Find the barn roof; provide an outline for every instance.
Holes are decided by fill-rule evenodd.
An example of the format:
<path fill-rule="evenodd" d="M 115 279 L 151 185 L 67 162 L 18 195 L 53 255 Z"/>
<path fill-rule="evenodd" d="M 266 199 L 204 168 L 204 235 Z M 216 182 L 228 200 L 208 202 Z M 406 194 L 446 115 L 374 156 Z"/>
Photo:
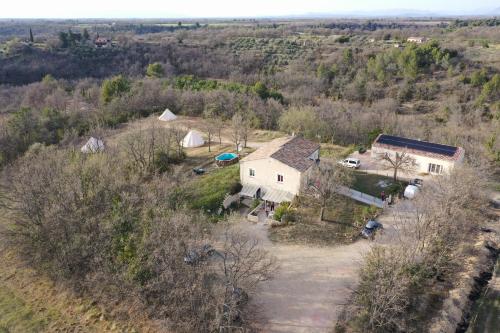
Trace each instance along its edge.
<path fill-rule="evenodd" d="M 412 139 L 389 135 L 384 134 L 380 134 L 375 140 L 372 146 L 390 149 L 398 151 L 406 151 L 413 154 L 442 159 L 447 160 L 458 160 L 462 156 L 464 152 L 463 148 L 459 147 L 428 142 L 426 141 Z"/>

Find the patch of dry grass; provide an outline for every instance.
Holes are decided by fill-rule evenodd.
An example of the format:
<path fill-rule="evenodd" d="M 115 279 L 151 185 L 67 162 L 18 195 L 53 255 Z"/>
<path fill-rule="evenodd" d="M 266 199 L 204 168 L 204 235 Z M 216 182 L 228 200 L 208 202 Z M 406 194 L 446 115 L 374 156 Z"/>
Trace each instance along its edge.
<path fill-rule="evenodd" d="M 285 226 L 270 229 L 270 240 L 279 242 L 324 245 L 347 244 L 356 240 L 360 232 L 362 226 L 367 217 L 367 206 L 350 199 L 342 197 L 337 198 L 325 211 L 324 217 L 324 221 L 319 222 L 320 205 L 315 201 L 310 198 L 301 197 L 298 203 L 295 204 L 297 217 L 296 221 Z"/>
<path fill-rule="evenodd" d="M 321 144 L 320 153 L 320 157 L 335 159 L 341 159 L 346 157 L 355 151 L 356 147 L 354 145 L 346 146 L 348 147 L 327 143 L 323 143 Z"/>
<path fill-rule="evenodd" d="M 0 332 L 131 332 L 135 332 L 139 330 L 147 332 L 154 332 L 145 325 L 139 323 L 125 322 L 117 322 L 110 318 L 107 313 L 94 304 L 91 300 L 79 297 L 62 287 L 57 285 L 48 278 L 38 273 L 34 270 L 21 264 L 16 255 L 9 251 L 4 251 L 0 256 L 1 265 L 0 270 Z"/>

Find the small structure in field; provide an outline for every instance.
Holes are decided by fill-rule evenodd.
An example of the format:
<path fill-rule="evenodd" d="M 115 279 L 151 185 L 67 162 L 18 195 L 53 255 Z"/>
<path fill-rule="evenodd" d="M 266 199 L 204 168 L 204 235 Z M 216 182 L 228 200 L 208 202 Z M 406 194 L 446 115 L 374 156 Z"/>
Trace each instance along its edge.
<path fill-rule="evenodd" d="M 240 194 L 245 197 L 261 198 L 266 201 L 266 206 L 271 210 L 280 203 L 286 201 L 291 201 L 303 188 L 303 184 L 307 183 L 307 178 L 312 166 L 316 164 L 319 159 L 319 153 L 320 145 L 300 137 L 296 136 L 275 139 L 244 158 L 240 162 L 240 177 L 243 187 Z"/>
<path fill-rule="evenodd" d="M 201 134 L 194 130 L 190 130 L 187 134 L 182 141 L 182 146 L 186 148 L 198 147 L 203 146 L 205 142 Z"/>
<path fill-rule="evenodd" d="M 98 48 L 106 48 L 112 46 L 111 40 L 107 38 L 101 37 L 97 37 L 94 42 L 95 47 Z"/>
<path fill-rule="evenodd" d="M 372 145 L 371 154 L 374 159 L 385 155 L 394 156 L 398 153 L 400 154 L 404 153 L 413 158 L 415 162 L 415 171 L 420 173 L 441 174 L 451 171 L 455 166 L 463 162 L 465 152 L 463 148 L 417 140 L 394 136 L 384 134 L 380 134 L 375 140 Z"/>
<path fill-rule="evenodd" d="M 425 37 L 413 37 L 415 36 L 407 38 L 407 42 L 418 43 L 416 44 L 421 44 L 427 41 L 427 38 Z"/>
<path fill-rule="evenodd" d="M 91 137 L 81 149 L 82 154 L 83 153 L 95 153 L 104 151 L 105 148 L 104 143 L 101 139 L 96 139 L 98 138 Z"/>
<path fill-rule="evenodd" d="M 166 122 L 174 120 L 178 117 L 173 113 L 167 108 L 166 108 L 164 112 L 160 115 L 158 119 L 161 121 L 166 121 Z"/>

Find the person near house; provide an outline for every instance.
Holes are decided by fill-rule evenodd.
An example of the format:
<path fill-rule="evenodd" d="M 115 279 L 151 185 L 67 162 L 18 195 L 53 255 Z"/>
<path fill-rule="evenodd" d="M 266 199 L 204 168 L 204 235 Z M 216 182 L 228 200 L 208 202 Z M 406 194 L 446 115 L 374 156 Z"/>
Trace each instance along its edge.
<path fill-rule="evenodd" d="M 383 190 L 381 193 L 381 200 L 385 202 L 386 196 L 385 192 Z"/>

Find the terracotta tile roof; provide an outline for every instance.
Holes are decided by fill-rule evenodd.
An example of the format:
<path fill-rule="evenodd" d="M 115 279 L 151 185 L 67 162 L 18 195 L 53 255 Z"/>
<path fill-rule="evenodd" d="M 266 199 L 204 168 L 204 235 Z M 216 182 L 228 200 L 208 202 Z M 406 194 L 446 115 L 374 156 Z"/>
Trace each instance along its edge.
<path fill-rule="evenodd" d="M 275 139 L 246 157 L 241 161 L 249 161 L 267 158 L 273 158 L 299 171 L 304 172 L 316 162 L 308 158 L 314 153 L 314 152 L 320 148 L 320 145 L 311 141 L 305 139 L 301 137 L 296 136 L 294 137 L 287 137 Z"/>
<path fill-rule="evenodd" d="M 283 138 L 278 138 L 271 141 L 263 146 L 259 148 L 254 152 L 243 158 L 242 161 L 248 161 L 257 160 L 270 157 L 273 154 L 278 150 L 286 143 L 292 139 L 294 137 L 281 137 Z"/>
<path fill-rule="evenodd" d="M 300 137 L 294 137 L 273 154 L 272 153 L 271 157 L 281 162 L 302 172 L 310 168 L 315 162 L 308 157 L 321 147 L 319 144 L 313 142 Z"/>
<path fill-rule="evenodd" d="M 444 160 L 453 161 L 459 160 L 464 156 L 465 150 L 461 147 L 456 147 L 432 143 L 426 141 L 416 140 L 399 137 L 380 134 L 375 140 L 371 147 L 378 147 L 400 152 L 404 151 L 411 154 Z M 452 154 L 448 152 L 453 152 Z"/>

